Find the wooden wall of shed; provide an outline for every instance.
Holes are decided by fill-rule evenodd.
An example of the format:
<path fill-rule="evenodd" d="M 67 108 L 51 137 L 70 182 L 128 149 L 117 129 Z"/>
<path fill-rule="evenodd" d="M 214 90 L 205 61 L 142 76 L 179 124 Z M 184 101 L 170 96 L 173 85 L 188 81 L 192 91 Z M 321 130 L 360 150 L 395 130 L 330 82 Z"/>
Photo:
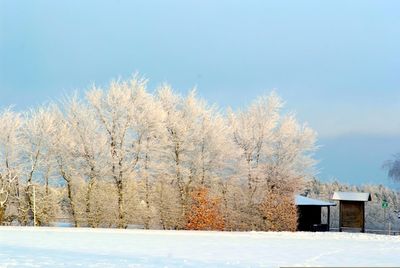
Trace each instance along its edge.
<path fill-rule="evenodd" d="M 340 230 L 343 230 L 343 228 L 356 228 L 362 230 L 360 231 L 364 231 L 364 202 L 356 201 L 340 201 L 340 207 L 339 224 Z"/>

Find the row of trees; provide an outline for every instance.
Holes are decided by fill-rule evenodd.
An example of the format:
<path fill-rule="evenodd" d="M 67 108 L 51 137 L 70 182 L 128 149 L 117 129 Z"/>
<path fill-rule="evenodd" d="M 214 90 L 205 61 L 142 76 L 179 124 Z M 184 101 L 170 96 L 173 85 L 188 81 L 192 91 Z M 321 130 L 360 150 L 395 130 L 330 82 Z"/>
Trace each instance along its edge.
<path fill-rule="evenodd" d="M 197 97 L 194 90 L 186 96 L 177 95 L 168 85 L 163 85 L 150 94 L 146 88 L 146 81 L 138 76 L 128 81 L 114 81 L 105 89 L 94 87 L 87 91 L 84 98 L 73 96 L 58 104 L 51 104 L 23 113 L 17 113 L 7 108 L 0 115 L 0 223 L 33 224 L 33 214 L 35 208 L 36 224 L 47 225 L 61 217 L 70 218 L 75 226 L 101 227 L 106 226 L 124 228 L 129 224 L 138 224 L 148 228 L 181 229 L 212 228 L 232 230 L 256 230 L 293 229 L 293 224 L 296 220 L 296 212 L 282 208 L 279 204 L 292 204 L 293 194 L 302 188 L 305 180 L 313 175 L 314 160 L 311 155 L 315 148 L 316 134 L 308 126 L 299 124 L 293 115 L 282 113 L 283 102 L 275 93 L 259 98 L 243 111 L 222 111 Z"/>

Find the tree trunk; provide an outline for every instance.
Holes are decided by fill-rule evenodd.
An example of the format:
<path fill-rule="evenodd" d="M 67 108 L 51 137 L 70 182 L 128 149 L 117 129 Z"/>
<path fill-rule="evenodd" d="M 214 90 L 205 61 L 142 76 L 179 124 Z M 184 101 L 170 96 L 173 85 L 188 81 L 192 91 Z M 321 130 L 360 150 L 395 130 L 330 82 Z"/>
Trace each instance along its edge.
<path fill-rule="evenodd" d="M 95 181 L 93 177 L 91 177 L 88 183 L 88 185 L 85 198 L 86 204 L 86 215 L 89 227 L 95 228 L 96 226 L 96 225 L 91 217 L 91 195 Z"/>
<path fill-rule="evenodd" d="M 146 153 L 145 158 L 145 162 L 144 166 L 145 172 L 144 176 L 145 182 L 145 197 L 146 209 L 146 213 L 144 221 L 144 225 L 145 229 L 149 229 L 150 227 L 151 216 L 150 213 L 150 184 L 149 180 L 148 171 L 149 167 L 148 166 L 149 158 L 148 153 Z M 146 148 L 148 151 L 149 147 L 149 139 L 147 139 Z"/>
<path fill-rule="evenodd" d="M 150 196 L 149 198 L 150 192 L 150 187 L 147 175 L 146 178 L 146 183 L 145 181 L 146 187 L 145 201 L 146 205 L 146 214 L 145 221 L 144 226 L 145 224 L 145 229 L 149 229 L 150 227 L 151 216 L 150 213 Z"/>
<path fill-rule="evenodd" d="M 160 184 L 159 198 L 160 202 L 159 205 L 160 219 L 160 223 L 164 231 L 166 228 L 166 220 L 165 211 L 166 211 L 164 207 L 164 194 L 163 196 L 164 190 L 164 183 L 162 180 Z"/>
<path fill-rule="evenodd" d="M 70 200 L 71 211 L 72 217 L 74 223 L 74 227 L 79 227 L 79 224 L 76 215 L 76 211 L 75 204 L 73 200 L 72 193 L 72 187 L 69 181 L 67 181 L 67 185 L 68 197 Z"/>
<path fill-rule="evenodd" d="M 125 220 L 124 202 L 123 197 L 123 185 L 122 181 L 118 181 L 117 183 L 118 201 L 118 220 L 117 227 L 120 228 L 127 228 L 127 226 Z"/>

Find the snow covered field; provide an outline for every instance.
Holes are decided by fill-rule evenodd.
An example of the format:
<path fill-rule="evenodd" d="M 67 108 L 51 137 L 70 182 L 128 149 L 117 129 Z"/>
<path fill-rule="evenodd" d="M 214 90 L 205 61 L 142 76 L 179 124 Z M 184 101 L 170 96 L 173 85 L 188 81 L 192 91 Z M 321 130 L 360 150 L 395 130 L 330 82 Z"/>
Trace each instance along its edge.
<path fill-rule="evenodd" d="M 367 234 L 333 233 L 274 233 L 252 232 L 245 233 L 215 232 L 126 230 L 104 229 L 44 228 L 16 227 L 0 227 L 0 267 L 135 267 L 268 267 L 291 266 L 400 266 L 400 237 L 395 237 Z"/>

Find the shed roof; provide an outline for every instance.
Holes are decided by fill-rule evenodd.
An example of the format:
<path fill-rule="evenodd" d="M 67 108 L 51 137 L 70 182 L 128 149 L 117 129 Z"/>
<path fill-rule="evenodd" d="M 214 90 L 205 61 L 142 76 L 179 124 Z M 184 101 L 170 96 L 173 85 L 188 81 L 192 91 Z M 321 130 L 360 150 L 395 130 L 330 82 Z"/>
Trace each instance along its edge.
<path fill-rule="evenodd" d="M 356 192 L 334 192 L 332 199 L 332 200 L 355 201 L 362 201 L 366 202 L 367 201 L 371 201 L 371 195 L 370 193 Z"/>
<path fill-rule="evenodd" d="M 337 204 L 333 203 L 324 201 L 310 198 L 299 195 L 296 195 L 295 198 L 295 204 L 298 206 L 312 206 L 310 205 L 317 206 L 334 206 Z"/>

